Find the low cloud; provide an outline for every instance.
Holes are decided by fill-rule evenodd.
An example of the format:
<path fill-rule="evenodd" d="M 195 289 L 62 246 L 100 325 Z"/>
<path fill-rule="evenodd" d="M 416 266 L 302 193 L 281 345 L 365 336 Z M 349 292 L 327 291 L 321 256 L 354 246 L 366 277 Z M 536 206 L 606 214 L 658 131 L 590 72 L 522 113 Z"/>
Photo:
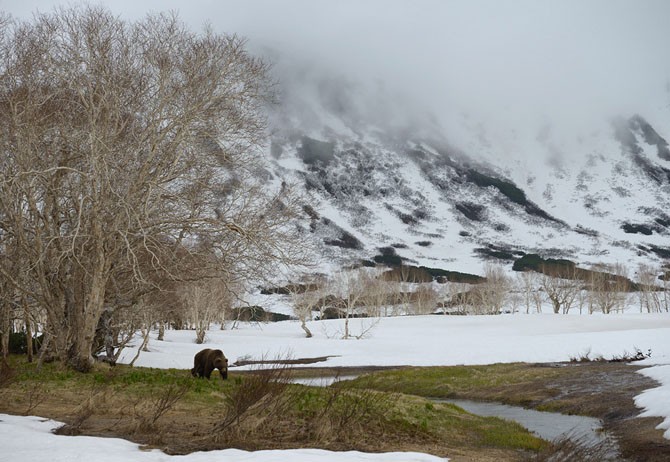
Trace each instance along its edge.
<path fill-rule="evenodd" d="M 340 79 L 360 98 L 371 98 L 359 107 L 374 112 L 373 100 L 382 94 L 408 102 L 400 105 L 408 118 L 424 117 L 420 113 L 430 114 L 445 127 L 466 119 L 505 130 L 529 125 L 575 128 L 613 116 L 664 111 L 670 114 L 670 98 L 667 86 L 670 79 L 670 62 L 667 58 L 667 45 L 670 41 L 670 2 L 663 0 L 628 1 L 624 0 L 517 0 L 511 3 L 494 0 L 455 1 L 435 0 L 357 0 L 317 1 L 310 0 L 142 1 L 117 0 L 105 3 L 113 12 L 136 19 L 151 11 L 172 9 L 195 28 L 208 21 L 216 30 L 246 36 L 252 49 L 273 59 L 278 76 L 288 82 L 288 91 L 298 93 L 301 81 L 310 92 L 317 81 L 330 82 Z M 10 6 L 8 1 L 0 1 L 0 7 L 22 17 L 37 7 L 47 11 L 55 2 L 33 0 Z M 402 110 L 378 103 L 379 115 Z"/>

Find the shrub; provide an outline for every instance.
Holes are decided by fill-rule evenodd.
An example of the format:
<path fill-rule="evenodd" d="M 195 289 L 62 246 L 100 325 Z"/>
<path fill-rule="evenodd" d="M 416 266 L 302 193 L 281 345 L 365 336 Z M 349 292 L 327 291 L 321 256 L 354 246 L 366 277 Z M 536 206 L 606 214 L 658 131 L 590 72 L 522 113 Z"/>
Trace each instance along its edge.
<path fill-rule="evenodd" d="M 374 261 L 379 264 L 381 264 L 392 267 L 397 266 L 401 266 L 403 262 L 403 258 L 395 254 L 382 254 L 374 257 Z"/>
<path fill-rule="evenodd" d="M 515 271 L 522 271 L 531 270 L 548 274 L 565 273 L 574 269 L 576 265 L 572 261 L 565 259 L 557 259 L 549 258 L 545 259 L 536 254 L 527 254 L 514 261 L 512 269 Z"/>
<path fill-rule="evenodd" d="M 264 418 L 271 416 L 279 416 L 287 404 L 287 397 L 285 393 L 290 381 L 290 373 L 292 366 L 285 363 L 276 363 L 270 368 L 257 370 L 242 378 L 238 377 L 234 379 L 234 386 L 227 390 L 224 399 L 224 411 L 222 420 L 216 425 L 217 431 L 228 431 L 233 429 L 238 432 L 246 430 L 242 425 L 254 415 L 264 414 Z"/>
<path fill-rule="evenodd" d="M 621 227 L 625 233 L 634 234 L 653 235 L 653 229 L 646 225 L 642 224 L 638 224 L 624 223 Z"/>
<path fill-rule="evenodd" d="M 260 306 L 249 306 L 245 307 L 241 307 L 232 309 L 232 317 L 240 321 L 255 322 L 274 322 L 288 320 L 292 318 L 288 315 L 267 311 Z"/>
<path fill-rule="evenodd" d="M 482 205 L 469 202 L 460 202 L 455 204 L 456 209 L 464 215 L 467 219 L 474 221 L 484 221 L 486 214 L 486 208 Z"/>
<path fill-rule="evenodd" d="M 477 248 L 473 251 L 483 256 L 488 258 L 492 258 L 504 260 L 514 260 L 515 257 L 511 250 L 497 247 L 490 246 L 482 248 Z"/>
<path fill-rule="evenodd" d="M 340 234 L 339 238 L 335 239 L 324 239 L 324 243 L 327 245 L 335 246 L 343 248 L 358 250 L 363 250 L 363 245 L 361 241 L 350 233 L 344 230 L 340 230 Z"/>
<path fill-rule="evenodd" d="M 524 192 L 511 182 L 483 174 L 471 168 L 467 173 L 467 180 L 481 187 L 494 187 L 497 189 L 510 200 L 515 203 L 524 206 L 529 203 Z"/>
<path fill-rule="evenodd" d="M 331 142 L 325 142 L 313 139 L 305 136 L 301 139 L 302 143 L 300 148 L 298 148 L 298 154 L 303 160 L 305 164 L 313 165 L 319 163 L 326 166 L 334 157 L 335 144 Z"/>
<path fill-rule="evenodd" d="M 455 271 L 444 270 L 439 268 L 435 268 L 420 266 L 419 268 L 430 275 L 438 282 L 442 283 L 449 282 L 462 283 L 477 284 L 485 281 L 485 278 L 477 275 Z"/>

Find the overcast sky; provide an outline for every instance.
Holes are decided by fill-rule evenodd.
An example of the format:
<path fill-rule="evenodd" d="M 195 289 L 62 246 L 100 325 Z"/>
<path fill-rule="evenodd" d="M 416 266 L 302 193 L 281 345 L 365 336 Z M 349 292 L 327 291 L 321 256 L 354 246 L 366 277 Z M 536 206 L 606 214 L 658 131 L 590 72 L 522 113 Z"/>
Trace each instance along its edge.
<path fill-rule="evenodd" d="M 526 117 L 555 119 L 580 123 L 583 118 L 611 116 L 667 107 L 670 102 L 667 87 L 670 80 L 670 1 L 666 0 L 451 0 L 112 0 L 103 3 L 114 12 L 133 19 L 153 10 L 177 9 L 181 17 L 196 29 L 208 21 L 216 30 L 246 36 L 253 50 L 278 49 L 285 57 L 273 56 L 275 60 L 310 62 L 330 75 L 340 74 L 368 85 L 382 85 L 393 91 L 400 91 L 418 107 L 423 107 L 437 114 L 458 111 L 467 112 L 475 117 L 489 116 L 501 121 L 522 120 Z M 0 8 L 25 19 L 37 8 L 47 12 L 53 5 L 70 3 L 51 0 L 0 0 Z"/>

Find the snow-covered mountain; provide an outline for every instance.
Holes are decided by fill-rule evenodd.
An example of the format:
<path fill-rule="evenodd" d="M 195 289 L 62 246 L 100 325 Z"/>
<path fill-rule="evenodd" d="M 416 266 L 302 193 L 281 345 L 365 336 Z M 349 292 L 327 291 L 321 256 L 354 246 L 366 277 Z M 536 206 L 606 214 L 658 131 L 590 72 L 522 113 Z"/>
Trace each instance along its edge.
<path fill-rule="evenodd" d="M 304 226 L 306 234 L 318 241 L 324 254 L 340 262 L 362 261 L 397 262 L 481 274 L 484 262 L 491 259 L 511 267 L 512 262 L 528 252 L 554 258 L 567 258 L 583 266 L 598 263 L 624 263 L 634 270 L 638 263 L 661 264 L 670 257 L 670 107 L 662 108 L 650 114 L 614 115 L 590 126 L 567 129 L 559 123 L 543 123 L 504 130 L 462 114 L 441 125 L 432 118 L 407 116 L 418 113 L 403 101 L 380 93 L 371 95 L 348 81 L 322 79 L 307 86 L 295 84 L 284 92 L 282 104 L 275 109 L 269 159 L 275 179 L 296 184 L 305 191 Z"/>

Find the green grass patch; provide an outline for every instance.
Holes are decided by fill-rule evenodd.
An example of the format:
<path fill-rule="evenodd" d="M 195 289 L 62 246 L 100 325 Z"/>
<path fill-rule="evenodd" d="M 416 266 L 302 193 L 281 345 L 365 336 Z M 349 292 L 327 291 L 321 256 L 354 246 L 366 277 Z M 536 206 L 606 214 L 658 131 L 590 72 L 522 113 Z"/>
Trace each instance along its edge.
<path fill-rule="evenodd" d="M 480 393 L 487 393 L 497 390 L 501 390 L 509 386 L 532 382 L 539 379 L 544 379 L 557 375 L 559 371 L 547 368 L 531 368 L 522 363 L 506 363 L 481 366 L 462 366 L 407 368 L 376 372 L 359 377 L 351 381 L 347 386 L 385 391 L 392 391 L 424 397 L 441 398 L 465 397 Z"/>
<path fill-rule="evenodd" d="M 409 425 L 416 429 L 426 433 L 435 438 L 441 438 L 447 440 L 451 445 L 460 447 L 469 446 L 479 449 L 491 448 L 534 451 L 538 451 L 546 447 L 547 443 L 530 433 L 523 427 L 516 423 L 492 417 L 483 417 L 471 414 L 454 404 L 433 402 L 424 398 L 396 395 L 396 400 L 392 416 L 401 425 Z"/>
<path fill-rule="evenodd" d="M 94 387 L 105 388 L 128 395 L 145 396 L 175 385 L 183 386 L 189 389 L 184 400 L 191 400 L 201 401 L 215 392 L 219 392 L 230 385 L 230 381 L 224 383 L 221 379 L 215 380 L 195 380 L 188 370 L 135 367 L 120 365 L 113 367 L 103 364 L 96 364 L 93 371 L 89 373 L 79 373 L 58 362 L 44 363 L 38 372 L 36 363 L 27 363 L 24 356 L 10 356 L 9 364 L 15 374 L 14 382 L 22 384 L 37 382 L 52 389 L 89 389 Z"/>

